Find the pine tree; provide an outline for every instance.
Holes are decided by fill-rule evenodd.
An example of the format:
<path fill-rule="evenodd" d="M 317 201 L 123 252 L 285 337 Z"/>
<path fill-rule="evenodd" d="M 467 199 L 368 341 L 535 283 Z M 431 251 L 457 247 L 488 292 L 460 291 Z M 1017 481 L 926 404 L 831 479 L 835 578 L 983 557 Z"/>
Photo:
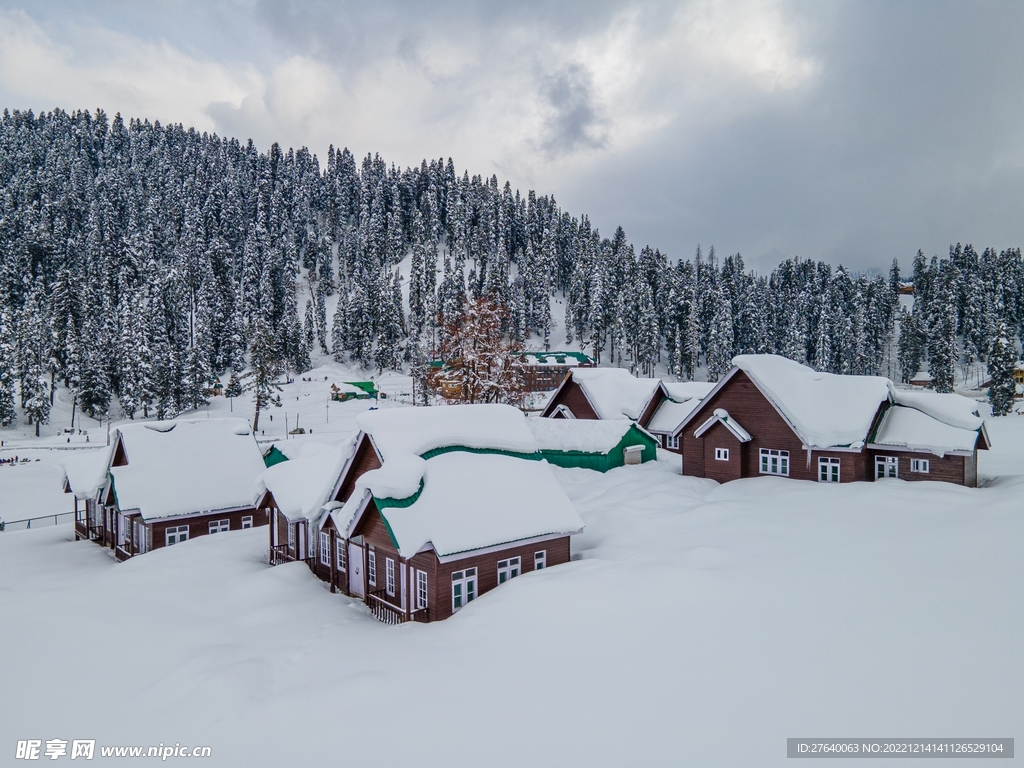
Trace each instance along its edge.
<path fill-rule="evenodd" d="M 258 431 L 260 412 L 269 405 L 274 391 L 279 389 L 275 382 L 281 368 L 276 342 L 269 322 L 260 312 L 255 318 L 251 336 L 250 357 L 252 374 L 251 379 L 251 387 L 254 394 L 254 402 L 255 410 L 253 422 L 253 432 Z"/>
<path fill-rule="evenodd" d="M 1010 337 L 1009 329 L 1004 321 L 998 325 L 996 338 L 988 355 L 988 370 L 991 381 L 988 392 L 988 396 L 994 416 L 1003 416 L 1013 411 L 1016 386 L 1014 375 L 1017 358 L 1016 348 Z"/>
<path fill-rule="evenodd" d="M 9 426 L 17 420 L 14 398 L 14 386 L 16 373 L 13 361 L 14 349 L 11 339 L 12 331 L 10 320 L 6 312 L 0 314 L 0 426 Z"/>

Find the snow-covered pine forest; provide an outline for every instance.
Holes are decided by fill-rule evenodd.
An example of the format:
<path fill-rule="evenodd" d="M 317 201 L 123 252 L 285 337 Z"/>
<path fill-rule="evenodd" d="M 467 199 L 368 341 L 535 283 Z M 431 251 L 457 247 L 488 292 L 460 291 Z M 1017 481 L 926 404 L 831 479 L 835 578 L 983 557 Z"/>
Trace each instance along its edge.
<path fill-rule="evenodd" d="M 869 276 L 811 260 L 786 260 L 766 277 L 747 271 L 739 254 L 718 258 L 713 251 L 677 261 L 648 246 L 637 252 L 620 227 L 606 238 L 586 218 L 561 210 L 552 195 L 522 194 L 494 177 L 458 175 L 452 160 L 430 160 L 402 171 L 374 154 L 359 161 L 347 150 L 329 149 L 324 169 L 306 148 L 260 152 L 253 144 L 170 125 L 83 112 L 5 112 L 0 125 L 0 424 L 16 420 L 15 396 L 31 421 L 46 423 L 55 382 L 69 386 L 86 414 L 104 414 L 117 402 L 125 417 L 154 414 L 165 419 L 203 404 L 212 377 L 251 366 L 258 380 L 281 370 L 305 371 L 313 350 L 378 370 L 414 366 L 433 355 L 467 298 L 485 295 L 506 305 L 509 336 L 535 346 L 563 345 L 552 337 L 552 299 L 564 302 L 564 343 L 586 349 L 598 359 L 648 373 L 658 367 L 686 380 L 700 370 L 713 382 L 727 370 L 733 354 L 771 351 L 831 372 L 891 375 L 906 380 L 927 364 L 938 390 L 948 391 L 994 349 L 1012 363 L 1024 316 L 1024 270 L 1020 251 L 952 247 L 948 258 L 927 260 L 921 252 L 913 262 L 914 309 L 901 311 L 897 293 L 902 279 L 895 259 L 887 276 Z"/>

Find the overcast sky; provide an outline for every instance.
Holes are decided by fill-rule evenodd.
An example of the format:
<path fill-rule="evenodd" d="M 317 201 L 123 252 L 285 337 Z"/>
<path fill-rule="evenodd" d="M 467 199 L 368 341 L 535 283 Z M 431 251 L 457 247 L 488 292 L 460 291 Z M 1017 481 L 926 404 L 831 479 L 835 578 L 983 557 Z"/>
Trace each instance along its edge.
<path fill-rule="evenodd" d="M 1024 245 L 1024 2 L 715 2 L 646 3 L 574 2 L 223 2 L 0 2 L 0 106 L 25 109 L 88 108 L 182 124 L 258 142 L 309 147 L 323 158 L 329 143 L 407 166 L 427 157 L 453 157 L 457 169 L 509 179 L 515 187 L 551 194 L 574 216 L 586 212 L 606 236 L 620 223 L 637 247 L 650 243 L 677 258 L 713 244 L 720 255 L 741 252 L 749 266 L 763 272 L 790 255 L 818 258 L 860 269 L 885 268 L 895 255 L 906 268 L 918 248 L 941 255 L 956 241 L 1000 248 Z"/>

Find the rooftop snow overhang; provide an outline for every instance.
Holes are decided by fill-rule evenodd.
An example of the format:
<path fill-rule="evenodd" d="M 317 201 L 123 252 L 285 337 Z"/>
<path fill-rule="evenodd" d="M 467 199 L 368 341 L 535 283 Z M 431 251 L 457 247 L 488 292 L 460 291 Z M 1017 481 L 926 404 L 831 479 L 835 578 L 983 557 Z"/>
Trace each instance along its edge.
<path fill-rule="evenodd" d="M 752 439 L 750 434 L 730 416 L 726 410 L 722 409 L 715 409 L 712 416 L 708 419 L 695 431 L 694 436 L 699 438 L 713 427 L 715 424 L 720 423 L 727 429 L 742 443 L 748 442 Z"/>

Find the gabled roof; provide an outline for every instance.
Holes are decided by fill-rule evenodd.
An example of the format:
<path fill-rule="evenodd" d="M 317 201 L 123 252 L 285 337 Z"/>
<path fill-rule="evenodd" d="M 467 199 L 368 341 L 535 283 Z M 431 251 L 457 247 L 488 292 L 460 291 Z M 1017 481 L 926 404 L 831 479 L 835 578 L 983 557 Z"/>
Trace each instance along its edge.
<path fill-rule="evenodd" d="M 645 426 L 648 430 L 658 433 L 673 434 L 678 426 L 698 407 L 705 396 L 714 389 L 715 384 L 704 382 L 663 382 L 651 397 L 662 399 Z"/>
<path fill-rule="evenodd" d="M 566 376 L 559 387 L 553 394 L 549 404 L 555 401 L 564 388 L 574 382 L 578 385 L 597 416 L 601 420 L 622 419 L 638 420 L 660 383 L 659 379 L 634 377 L 628 370 L 619 368 L 574 368 Z"/>
<path fill-rule="evenodd" d="M 985 448 L 989 445 L 982 418 L 974 401 L 955 394 L 941 394 L 898 390 L 888 378 L 822 373 L 777 355 L 742 355 L 734 358 L 734 366 L 704 400 L 711 400 L 742 370 L 808 448 L 823 449 L 845 447 L 859 449 L 865 445 L 880 409 L 893 404 L 916 410 L 926 417 L 940 424 L 970 431 L 983 438 Z M 921 418 L 912 417 L 916 436 L 910 436 L 910 442 L 924 446 L 942 430 L 929 428 Z M 696 410 L 676 430 L 677 435 L 696 414 Z M 904 416 L 896 416 L 908 425 Z M 934 447 L 942 449 L 941 442 Z"/>
<path fill-rule="evenodd" d="M 273 496 L 278 508 L 289 520 L 314 519 L 320 514 L 323 506 L 332 500 L 336 481 L 353 449 L 351 440 L 338 445 L 330 445 L 319 443 L 307 443 L 287 461 L 280 462 L 266 469 L 253 491 L 253 504 L 258 503 L 264 491 L 269 490 Z"/>
<path fill-rule="evenodd" d="M 373 476 L 386 468 L 365 474 L 358 485 L 365 485 L 361 492 L 355 493 L 345 505 L 331 513 L 337 528 L 351 537 L 365 508 L 367 495 L 371 494 L 400 554 L 408 559 L 429 545 L 442 557 L 549 535 L 571 535 L 581 531 L 584 524 L 547 463 L 494 454 L 479 454 L 458 451 L 438 455 L 424 462 L 422 485 L 412 496 L 411 503 L 394 504 L 394 499 L 378 497 Z"/>
<path fill-rule="evenodd" d="M 122 425 L 118 427 L 115 442 L 119 442 L 127 458 L 127 464 L 109 469 L 119 510 L 138 510 L 145 520 L 215 511 L 251 507 L 253 487 L 266 469 L 261 452 L 246 421 L 238 418 L 208 419 L 204 418 Z"/>
<path fill-rule="evenodd" d="M 715 424 L 720 423 L 742 443 L 748 442 L 752 439 L 750 434 L 723 409 L 715 409 L 711 417 L 704 422 L 694 433 L 696 437 L 700 437 L 713 427 Z"/>
<path fill-rule="evenodd" d="M 898 405 L 893 405 L 886 410 L 871 440 L 872 447 L 889 447 L 914 451 L 926 451 L 941 457 L 948 453 L 959 452 L 973 452 L 978 441 L 978 431 L 965 429 L 942 422 L 915 408 Z"/>

